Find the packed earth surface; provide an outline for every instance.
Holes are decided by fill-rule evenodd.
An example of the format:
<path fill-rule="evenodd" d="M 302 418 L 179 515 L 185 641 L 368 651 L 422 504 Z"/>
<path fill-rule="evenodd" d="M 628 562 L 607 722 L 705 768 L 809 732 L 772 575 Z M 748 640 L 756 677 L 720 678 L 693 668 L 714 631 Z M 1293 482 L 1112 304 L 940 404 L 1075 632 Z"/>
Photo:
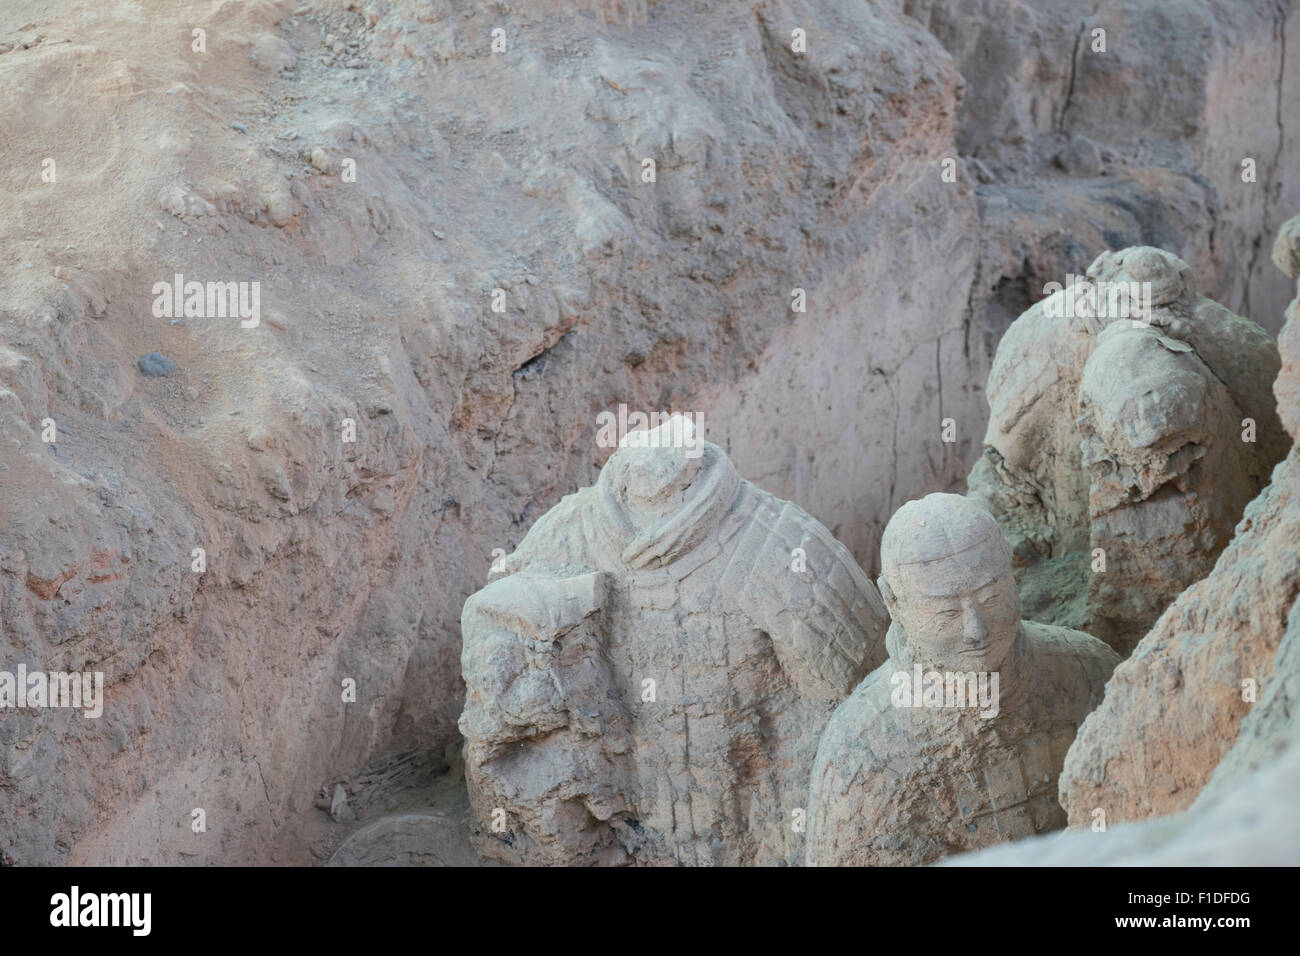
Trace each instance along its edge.
<path fill-rule="evenodd" d="M 0 712 L 0 864 L 459 864 L 489 861 L 465 770 L 462 608 L 561 498 L 594 486 L 615 449 L 597 441 L 598 415 L 607 410 L 683 411 L 760 494 L 795 505 L 872 588 L 885 525 L 903 503 L 937 491 L 962 493 L 985 448 L 995 350 L 1016 318 L 1107 252 L 1151 246 L 1187 263 L 1199 294 L 1249 323 L 1279 357 L 1243 372 L 1284 426 L 1239 519 L 1218 519 L 1224 540 L 1125 654 L 1065 758 L 1058 792 L 1074 832 L 985 851 L 990 862 L 1200 862 L 1227 852 L 1246 862 L 1300 859 L 1295 819 L 1265 834 L 1296 785 L 1300 499 L 1300 317 L 1296 317 L 1300 194 L 1300 4 L 1292 0 L 1100 0 L 1084 15 L 1068 0 L 530 0 L 492 5 L 420 0 L 10 0 L 0 7 L 0 457 L 0 665 L 104 673 L 103 717 L 57 708 Z M 734 862 L 800 863 L 801 848 L 763 835 Z M 181 294 L 191 281 L 239 290 L 218 314 Z M 834 673 L 854 681 L 884 658 L 874 646 Z M 815 741 L 798 739 L 790 751 L 810 763 Z M 1098 845 L 1095 809 L 1115 826 Z M 699 784 L 726 801 L 730 783 Z"/>

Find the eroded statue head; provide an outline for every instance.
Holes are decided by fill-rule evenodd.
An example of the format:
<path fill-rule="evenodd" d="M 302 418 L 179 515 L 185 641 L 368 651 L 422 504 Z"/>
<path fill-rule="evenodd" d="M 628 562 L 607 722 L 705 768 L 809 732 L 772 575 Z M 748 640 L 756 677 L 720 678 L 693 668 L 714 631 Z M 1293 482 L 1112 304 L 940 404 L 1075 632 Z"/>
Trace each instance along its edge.
<path fill-rule="evenodd" d="M 915 654 L 929 666 L 956 671 L 996 671 L 1015 641 L 1021 623 L 1019 596 L 1011 564 L 1012 549 L 993 517 L 976 503 L 959 495 L 936 493 L 904 504 L 891 519 L 882 536 L 880 590 L 893 620 L 902 627 Z"/>
<path fill-rule="evenodd" d="M 1130 328 L 1121 323 L 1109 327 L 1098 337 L 1098 344 L 1088 361 L 1080 385 L 1079 424 L 1083 465 L 1092 473 L 1094 505 L 1107 510 L 1133 498 L 1140 499 L 1152 494 L 1159 486 L 1185 472 L 1204 455 L 1209 434 L 1221 421 L 1233 418 L 1229 409 L 1214 409 L 1208 373 L 1189 344 L 1162 334 L 1157 328 Z"/>
<path fill-rule="evenodd" d="M 694 424 L 687 418 L 676 414 L 657 428 L 629 432 L 620 442 L 620 448 L 605 466 L 611 470 L 611 481 L 619 501 L 631 516 L 656 516 L 674 511 L 680 506 L 700 470 L 703 458 L 694 449 L 697 445 Z"/>

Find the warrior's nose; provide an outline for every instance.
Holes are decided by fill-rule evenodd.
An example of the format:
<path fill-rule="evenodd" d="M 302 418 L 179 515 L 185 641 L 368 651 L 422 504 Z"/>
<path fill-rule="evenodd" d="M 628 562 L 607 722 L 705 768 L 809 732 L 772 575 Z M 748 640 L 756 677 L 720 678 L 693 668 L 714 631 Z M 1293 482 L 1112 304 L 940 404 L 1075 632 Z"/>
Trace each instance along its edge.
<path fill-rule="evenodd" d="M 985 647 L 988 631 L 977 608 L 972 606 L 967 609 L 963 638 L 965 645 L 970 649 L 978 649 Z"/>

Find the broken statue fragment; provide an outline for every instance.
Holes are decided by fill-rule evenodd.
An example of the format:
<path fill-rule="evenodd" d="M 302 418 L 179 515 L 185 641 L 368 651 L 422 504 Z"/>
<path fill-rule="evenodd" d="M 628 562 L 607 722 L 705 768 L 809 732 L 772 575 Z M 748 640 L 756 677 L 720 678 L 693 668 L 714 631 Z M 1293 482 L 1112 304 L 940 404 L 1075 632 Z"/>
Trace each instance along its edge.
<path fill-rule="evenodd" d="M 1268 386 L 1280 367 L 1277 348 L 1261 327 L 1195 292 L 1190 267 L 1175 255 L 1150 247 L 1135 247 L 1097 257 L 1083 282 L 1056 291 L 1027 310 L 1010 327 L 998 347 L 988 382 L 990 417 L 983 454 L 968 478 L 969 495 L 991 510 L 1013 544 L 1025 608 L 1034 618 L 1088 630 L 1126 654 L 1179 592 L 1208 573 L 1231 536 L 1246 504 L 1257 494 L 1288 447 Z"/>
<path fill-rule="evenodd" d="M 490 584 L 467 600 L 462 619 L 467 704 L 460 720 L 477 845 L 484 853 L 513 863 L 790 864 L 802 859 L 807 780 L 821 731 L 835 706 L 885 655 L 886 611 L 874 587 L 842 545 L 810 515 L 741 479 L 721 447 L 695 439 L 689 422 L 677 417 L 653 432 L 634 432 L 606 463 L 595 485 L 566 497 L 536 523 Z"/>

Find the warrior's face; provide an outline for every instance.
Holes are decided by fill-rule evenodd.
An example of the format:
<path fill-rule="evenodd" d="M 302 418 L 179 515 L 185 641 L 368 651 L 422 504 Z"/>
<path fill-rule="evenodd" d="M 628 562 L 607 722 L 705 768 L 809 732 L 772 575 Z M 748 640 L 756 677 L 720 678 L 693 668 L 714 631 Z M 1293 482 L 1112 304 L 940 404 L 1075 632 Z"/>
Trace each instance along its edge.
<path fill-rule="evenodd" d="M 1010 560 L 1010 550 L 1000 530 L 986 514 L 973 521 L 960 512 L 947 516 L 951 538 L 944 534 L 930 538 L 923 529 L 911 535 L 913 550 L 899 562 L 887 562 L 882 578 L 882 593 L 892 617 L 902 628 L 922 662 L 934 668 L 955 671 L 997 671 L 1014 643 L 1021 624 L 1019 595 Z M 956 547 L 926 547 L 955 539 Z M 929 518 L 926 528 L 933 528 L 937 515 Z"/>

